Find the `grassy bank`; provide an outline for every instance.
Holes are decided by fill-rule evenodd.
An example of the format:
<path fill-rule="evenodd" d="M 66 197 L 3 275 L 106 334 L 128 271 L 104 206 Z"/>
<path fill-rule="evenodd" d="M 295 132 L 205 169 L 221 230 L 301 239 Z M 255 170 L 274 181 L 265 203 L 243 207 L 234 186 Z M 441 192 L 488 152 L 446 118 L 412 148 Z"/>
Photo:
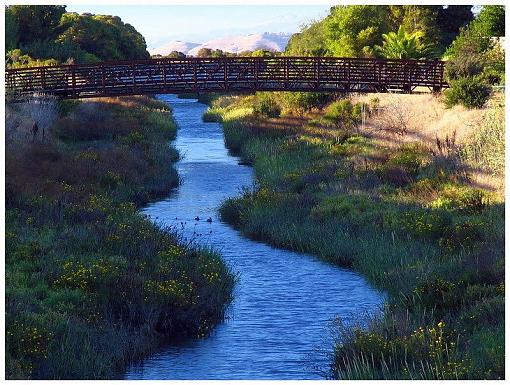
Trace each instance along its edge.
<path fill-rule="evenodd" d="M 500 100 L 483 113 L 482 126 L 462 143 L 452 143 L 452 137 L 437 137 L 431 146 L 415 132 L 413 141 L 405 130 L 377 130 L 368 134 L 359 128 L 360 106 L 341 101 L 330 104 L 327 108 L 299 114 L 280 115 L 279 96 L 268 102 L 268 95 L 218 98 L 204 118 L 223 122 L 226 145 L 254 167 L 258 185 L 253 191 L 246 191 L 239 197 L 226 200 L 221 208 L 221 217 L 249 236 L 281 247 L 314 254 L 335 264 L 352 267 L 390 295 L 384 315 L 370 321 L 368 329 L 342 327 L 330 373 L 333 378 L 438 378 L 504 378 L 504 202 L 501 193 L 478 184 L 471 176 L 477 172 L 501 179 L 504 154 L 504 108 Z M 369 122 L 382 112 L 367 103 L 364 107 Z"/>
<path fill-rule="evenodd" d="M 230 302 L 234 278 L 218 254 L 180 243 L 176 234 L 162 230 L 138 213 L 137 208 L 148 201 L 167 194 L 170 189 L 178 185 L 178 175 L 172 165 L 178 158 L 178 152 L 167 144 L 175 136 L 176 128 L 167 105 L 146 97 L 89 100 L 78 103 L 48 101 L 38 105 L 7 105 L 6 184 L 6 376 L 12 379 L 112 378 L 121 374 L 127 363 L 141 358 L 165 342 L 175 338 L 204 336 L 213 325 L 222 319 L 226 305 Z M 45 124 L 45 132 L 29 133 L 34 116 L 54 117 Z"/>

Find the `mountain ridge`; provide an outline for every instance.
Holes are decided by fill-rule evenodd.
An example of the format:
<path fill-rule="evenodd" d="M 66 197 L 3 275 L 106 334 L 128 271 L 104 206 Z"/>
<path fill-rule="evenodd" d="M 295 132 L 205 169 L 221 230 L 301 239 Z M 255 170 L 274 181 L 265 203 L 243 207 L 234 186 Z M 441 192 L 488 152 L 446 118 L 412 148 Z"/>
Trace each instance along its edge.
<path fill-rule="evenodd" d="M 164 56 L 173 51 L 181 52 L 187 55 L 197 56 L 198 51 L 202 48 L 219 49 L 226 52 L 235 53 L 246 51 L 252 51 L 260 49 L 265 49 L 279 52 L 284 51 L 288 41 L 292 34 L 288 33 L 277 33 L 263 32 L 265 33 L 242 35 L 238 35 L 226 36 L 209 40 L 203 43 L 186 42 L 177 40 L 170 41 L 158 47 L 149 50 L 151 55 L 160 55 Z"/>

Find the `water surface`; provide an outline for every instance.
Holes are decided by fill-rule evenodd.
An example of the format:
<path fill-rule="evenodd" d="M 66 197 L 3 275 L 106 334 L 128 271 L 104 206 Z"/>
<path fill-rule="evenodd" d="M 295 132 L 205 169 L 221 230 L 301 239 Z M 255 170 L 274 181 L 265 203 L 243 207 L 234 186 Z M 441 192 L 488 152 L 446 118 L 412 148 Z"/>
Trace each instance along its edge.
<path fill-rule="evenodd" d="M 331 338 L 331 321 L 338 316 L 347 324 L 360 316 L 378 309 L 385 297 L 354 272 L 327 264 L 311 256 L 275 248 L 245 238 L 237 231 L 220 221 L 217 208 L 224 199 L 238 195 L 243 186 L 253 186 L 253 173 L 251 168 L 238 164 L 239 159 L 229 155 L 224 143 L 221 127 L 218 123 L 203 123 L 201 118 L 206 106 L 189 99 L 179 99 L 173 95 L 165 95 L 159 97 L 170 104 L 179 129 L 174 144 L 183 156 L 177 167 L 183 183 L 166 199 L 150 205 L 142 211 L 161 224 L 178 227 L 186 238 L 220 251 L 226 261 L 240 276 L 235 291 L 235 297 L 224 323 L 218 325 L 208 338 L 186 341 L 169 347 L 127 370 L 125 379 L 314 379 L 321 378 L 316 368 L 328 369 L 328 356 L 333 344 Z M 210 217 L 213 223 L 205 222 Z"/>

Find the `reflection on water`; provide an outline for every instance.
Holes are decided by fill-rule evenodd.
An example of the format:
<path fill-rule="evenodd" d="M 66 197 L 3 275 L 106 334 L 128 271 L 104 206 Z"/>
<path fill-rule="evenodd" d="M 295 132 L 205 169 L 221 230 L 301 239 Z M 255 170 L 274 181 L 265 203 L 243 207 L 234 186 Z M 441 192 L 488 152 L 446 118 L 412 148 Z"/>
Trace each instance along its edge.
<path fill-rule="evenodd" d="M 230 155 L 224 146 L 222 130 L 218 123 L 202 123 L 201 116 L 207 107 L 192 100 L 177 99 L 173 94 L 159 97 L 170 104 L 179 129 L 175 145 L 184 157 L 178 164 L 178 171 L 184 183 L 166 199 L 150 205 L 143 211 L 159 223 L 182 228 L 183 236 L 200 244 L 211 246 L 222 253 L 226 261 L 239 275 L 239 282 L 235 290 L 235 298 L 224 323 L 218 325 L 208 338 L 188 341 L 169 347 L 128 370 L 125 377 L 129 379 L 313 379 L 321 377 L 314 367 L 326 368 L 328 363 L 327 351 L 332 347 L 330 323 L 337 316 L 347 322 L 360 315 L 377 309 L 384 299 L 383 295 L 368 285 L 363 278 L 351 271 L 332 266 L 307 255 L 273 248 L 247 239 L 218 219 L 217 207 L 225 198 L 237 195 L 243 186 L 251 186 L 253 182 L 252 168 L 238 164 L 239 159 Z M 212 223 L 205 222 L 212 217 Z"/>

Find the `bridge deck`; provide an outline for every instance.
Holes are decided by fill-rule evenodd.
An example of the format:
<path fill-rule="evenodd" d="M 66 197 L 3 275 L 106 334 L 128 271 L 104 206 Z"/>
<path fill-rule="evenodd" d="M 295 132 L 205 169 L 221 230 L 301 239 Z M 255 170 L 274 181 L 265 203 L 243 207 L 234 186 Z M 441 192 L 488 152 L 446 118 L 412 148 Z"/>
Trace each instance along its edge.
<path fill-rule="evenodd" d="M 411 92 L 418 87 L 426 87 L 432 91 L 440 91 L 448 86 L 443 78 L 444 62 L 437 60 L 415 60 L 315 57 L 272 57 L 266 58 L 244 57 L 229 57 L 227 58 L 214 58 L 154 59 L 139 61 L 110 62 L 81 65 L 64 65 L 6 70 L 6 92 L 14 97 L 39 92 L 70 98 L 160 93 L 255 91 L 366 92 Z"/>

